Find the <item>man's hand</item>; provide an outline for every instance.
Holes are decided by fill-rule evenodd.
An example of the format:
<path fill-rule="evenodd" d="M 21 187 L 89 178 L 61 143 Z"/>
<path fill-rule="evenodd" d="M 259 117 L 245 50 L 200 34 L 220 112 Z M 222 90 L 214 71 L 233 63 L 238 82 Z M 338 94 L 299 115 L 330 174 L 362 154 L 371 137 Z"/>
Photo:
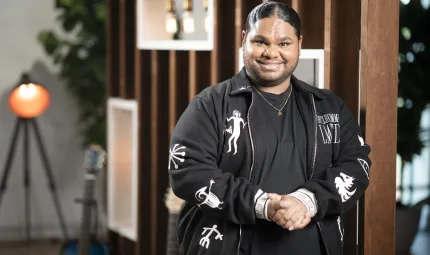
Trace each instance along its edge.
<path fill-rule="evenodd" d="M 294 197 L 289 195 L 268 194 L 270 201 L 268 204 L 268 210 L 267 214 L 269 219 L 273 221 L 285 229 L 293 230 L 298 229 L 302 229 L 309 224 L 311 219 L 311 215 L 308 211 L 306 207 L 301 201 Z"/>

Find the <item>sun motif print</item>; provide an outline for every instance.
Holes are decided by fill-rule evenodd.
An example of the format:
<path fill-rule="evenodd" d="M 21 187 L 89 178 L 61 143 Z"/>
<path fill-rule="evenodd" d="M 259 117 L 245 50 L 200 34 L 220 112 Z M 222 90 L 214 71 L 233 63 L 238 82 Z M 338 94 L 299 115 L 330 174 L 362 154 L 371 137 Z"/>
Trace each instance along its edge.
<path fill-rule="evenodd" d="M 351 188 L 355 179 L 355 178 L 349 176 L 344 174 L 345 173 L 340 173 L 340 177 L 336 177 L 334 181 L 337 189 L 341 197 L 342 201 L 342 202 L 346 202 L 356 191 L 356 189 L 355 189 L 352 191 L 350 191 Z"/>
<path fill-rule="evenodd" d="M 184 151 L 186 147 L 184 146 L 179 147 L 178 148 L 179 144 L 175 144 L 173 148 L 168 152 L 170 152 L 168 168 L 170 171 L 172 162 L 176 170 L 177 168 L 178 170 L 178 165 L 176 162 L 176 160 L 182 163 L 183 162 L 185 161 L 184 157 L 186 153 Z"/>
<path fill-rule="evenodd" d="M 233 112 L 233 116 L 228 118 L 227 117 L 227 122 L 233 121 L 233 129 L 232 126 L 228 126 L 230 127 L 224 131 L 231 134 L 230 138 L 228 142 L 229 146 L 229 150 L 226 152 L 230 154 L 232 145 L 233 142 L 234 150 L 234 156 L 237 152 L 237 141 L 240 136 L 241 132 L 241 124 L 243 124 L 242 130 L 243 129 L 244 129 L 247 123 L 241 118 L 241 114 L 238 110 L 234 110 Z"/>

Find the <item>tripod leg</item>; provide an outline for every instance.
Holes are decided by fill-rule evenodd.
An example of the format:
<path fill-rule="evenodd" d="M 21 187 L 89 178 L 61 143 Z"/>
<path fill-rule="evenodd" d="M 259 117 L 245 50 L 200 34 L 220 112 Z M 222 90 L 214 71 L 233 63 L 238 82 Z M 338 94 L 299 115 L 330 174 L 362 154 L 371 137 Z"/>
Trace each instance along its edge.
<path fill-rule="evenodd" d="M 31 119 L 31 122 L 33 126 L 36 136 L 37 142 L 41 155 L 43 163 L 45 167 L 47 178 L 48 178 L 49 186 L 53 199 L 54 203 L 60 222 L 63 234 L 63 239 L 68 240 L 69 239 L 65 222 L 63 214 L 60 205 L 56 191 L 56 187 L 53 179 L 52 170 L 48 161 L 48 158 L 44 147 L 39 129 L 35 119 Z"/>
<path fill-rule="evenodd" d="M 6 189 L 6 185 L 10 172 L 10 170 L 15 151 L 19 131 L 21 122 L 21 118 L 17 118 L 15 124 L 14 132 L 12 138 L 9 149 L 7 157 L 5 166 L 3 172 L 2 178 L 0 186 L 0 208 L 1 206 L 2 200 L 4 192 Z"/>
<path fill-rule="evenodd" d="M 24 129 L 24 137 L 23 141 L 24 143 L 23 150 L 24 160 L 24 174 L 23 178 L 25 191 L 25 216 L 26 232 L 27 242 L 29 242 L 31 238 L 30 234 L 30 207 L 31 209 L 30 200 L 30 186 L 29 165 L 29 136 L 28 119 L 24 119 L 23 121 Z"/>

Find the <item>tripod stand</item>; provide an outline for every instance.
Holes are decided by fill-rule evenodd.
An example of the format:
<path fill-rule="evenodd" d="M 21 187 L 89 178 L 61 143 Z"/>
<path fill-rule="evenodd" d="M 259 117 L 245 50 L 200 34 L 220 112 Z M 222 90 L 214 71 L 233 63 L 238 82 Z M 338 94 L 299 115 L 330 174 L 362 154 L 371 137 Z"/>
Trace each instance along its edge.
<path fill-rule="evenodd" d="M 46 175 L 48 180 L 49 188 L 53 198 L 54 204 L 61 226 L 63 234 L 63 238 L 67 241 L 68 236 L 64 218 L 60 206 L 53 177 L 52 172 L 42 140 L 38 126 L 34 118 L 22 118 L 18 117 L 16 120 L 15 127 L 8 153 L 7 158 L 2 177 L 0 187 L 0 208 L 1 206 L 3 196 L 6 189 L 6 185 L 10 172 L 13 157 L 14 157 L 19 131 L 24 130 L 24 144 L 23 149 L 24 161 L 23 159 L 24 165 L 23 169 L 24 173 L 23 177 L 25 192 L 25 212 L 26 234 L 27 241 L 31 240 L 30 233 L 30 190 L 29 155 L 29 128 L 33 126 L 37 142 L 44 166 Z"/>

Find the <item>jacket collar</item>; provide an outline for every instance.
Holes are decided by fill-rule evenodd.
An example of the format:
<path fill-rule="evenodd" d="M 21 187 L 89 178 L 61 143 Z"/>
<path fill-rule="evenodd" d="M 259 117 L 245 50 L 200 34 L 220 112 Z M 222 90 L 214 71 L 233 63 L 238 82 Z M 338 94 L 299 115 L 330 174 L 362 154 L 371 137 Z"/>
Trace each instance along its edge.
<path fill-rule="evenodd" d="M 243 67 L 239 73 L 232 78 L 232 88 L 230 94 L 232 96 L 244 93 L 254 93 L 252 86 L 251 81 L 246 72 L 245 67 Z M 292 74 L 291 80 L 293 87 L 298 92 L 307 94 L 311 93 L 319 99 L 323 99 L 327 97 L 321 92 L 321 90 L 302 81 L 298 79 Z"/>

